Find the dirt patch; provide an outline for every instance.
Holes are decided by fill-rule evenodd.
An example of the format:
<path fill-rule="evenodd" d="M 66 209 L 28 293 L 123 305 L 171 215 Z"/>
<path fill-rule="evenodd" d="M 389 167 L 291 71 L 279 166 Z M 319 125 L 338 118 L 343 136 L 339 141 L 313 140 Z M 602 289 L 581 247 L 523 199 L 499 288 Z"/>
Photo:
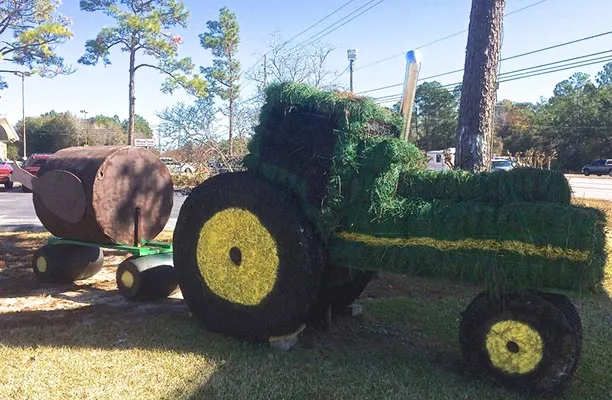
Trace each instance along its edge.
<path fill-rule="evenodd" d="M 118 252 L 106 251 L 104 268 L 92 278 L 68 284 L 46 284 L 38 282 L 31 266 L 31 255 L 40 247 L 44 245 L 50 234 L 14 233 L 0 233 L 0 326 L 6 327 L 73 322 L 116 315 L 142 315 L 154 312 L 189 312 L 179 291 L 166 299 L 154 302 L 136 302 L 127 300 L 118 292 L 115 277 L 116 267 L 127 255 Z"/>

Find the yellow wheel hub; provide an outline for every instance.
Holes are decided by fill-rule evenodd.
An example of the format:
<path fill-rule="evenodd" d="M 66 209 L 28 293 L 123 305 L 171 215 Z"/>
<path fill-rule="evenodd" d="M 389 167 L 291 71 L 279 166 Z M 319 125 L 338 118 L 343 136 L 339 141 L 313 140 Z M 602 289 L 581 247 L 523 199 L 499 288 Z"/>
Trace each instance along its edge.
<path fill-rule="evenodd" d="M 525 374 L 531 372 L 536 369 L 543 356 L 544 344 L 542 338 L 537 330 L 525 323 L 512 320 L 505 320 L 496 323 L 491 327 L 486 337 L 486 348 L 490 359 L 493 365 L 504 372 L 510 374 Z"/>
<path fill-rule="evenodd" d="M 257 216 L 246 210 L 235 208 L 230 208 L 217 213 L 205 223 L 200 232 L 197 253 L 197 260 L 201 274 L 210 290 L 219 296 L 233 303 L 251 306 L 260 304 L 273 289 L 276 282 L 279 266 L 279 260 L 276 242 Z"/>
<path fill-rule="evenodd" d="M 124 271 L 121 275 L 120 279 L 121 279 L 122 284 L 127 288 L 131 288 L 134 286 L 135 280 L 133 274 L 129 271 Z"/>
<path fill-rule="evenodd" d="M 36 267 L 39 272 L 43 273 L 47 271 L 48 266 L 46 258 L 41 256 L 36 259 Z"/>

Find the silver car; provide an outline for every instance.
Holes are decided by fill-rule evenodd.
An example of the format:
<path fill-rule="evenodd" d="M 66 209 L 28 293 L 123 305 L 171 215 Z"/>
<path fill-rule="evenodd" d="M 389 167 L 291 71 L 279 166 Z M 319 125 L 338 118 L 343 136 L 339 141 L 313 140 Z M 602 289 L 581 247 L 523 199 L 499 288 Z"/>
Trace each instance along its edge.
<path fill-rule="evenodd" d="M 592 174 L 596 174 L 598 176 L 605 174 L 612 176 L 612 159 L 600 159 L 586 165 L 582 168 L 582 172 L 586 177 Z"/>
<path fill-rule="evenodd" d="M 191 165 L 186 163 L 182 163 L 173 158 L 165 157 L 161 157 L 160 159 L 167 167 L 171 173 L 183 173 L 190 174 L 195 172 L 196 168 Z"/>
<path fill-rule="evenodd" d="M 498 171 L 502 170 L 507 171 L 512 170 L 514 167 L 511 161 L 506 159 L 493 159 L 491 163 L 491 171 Z"/>

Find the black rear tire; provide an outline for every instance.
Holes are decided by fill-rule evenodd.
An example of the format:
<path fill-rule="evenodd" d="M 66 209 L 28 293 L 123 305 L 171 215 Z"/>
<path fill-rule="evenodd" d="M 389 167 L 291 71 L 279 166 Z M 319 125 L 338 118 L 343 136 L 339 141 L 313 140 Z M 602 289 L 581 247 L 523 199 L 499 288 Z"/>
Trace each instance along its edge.
<path fill-rule="evenodd" d="M 304 325 L 318 298 L 323 276 L 323 259 L 321 245 L 318 237 L 302 214 L 296 199 L 291 193 L 249 172 L 219 174 L 207 180 L 192 191 L 181 208 L 173 238 L 174 250 L 174 264 L 181 290 L 190 309 L 210 330 L 245 338 L 263 340 L 296 332 Z"/>
<path fill-rule="evenodd" d="M 4 184 L 5 188 L 5 189 L 9 190 L 13 188 L 14 184 L 12 181 L 9 181 Z"/>

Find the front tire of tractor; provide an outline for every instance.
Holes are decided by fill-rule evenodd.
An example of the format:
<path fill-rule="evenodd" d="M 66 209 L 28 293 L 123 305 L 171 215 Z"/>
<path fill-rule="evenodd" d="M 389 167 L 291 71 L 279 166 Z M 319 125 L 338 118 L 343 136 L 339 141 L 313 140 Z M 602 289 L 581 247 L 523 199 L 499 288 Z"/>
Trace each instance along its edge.
<path fill-rule="evenodd" d="M 104 260 L 104 256 L 102 250 L 96 246 L 86 246 L 67 244 L 47 244 L 36 251 L 32 260 L 32 267 L 37 278 L 40 282 L 55 283 L 71 283 L 75 281 L 87 279 L 93 276 L 100 271 L 103 266 Z"/>
<path fill-rule="evenodd" d="M 218 175 L 207 180 L 192 191 L 181 208 L 173 238 L 175 268 L 183 295 L 192 312 L 202 321 L 207 329 L 235 336 L 258 340 L 294 333 L 302 328 L 318 298 L 322 281 L 324 260 L 319 239 L 301 212 L 294 195 L 251 173 L 239 172 Z"/>
<path fill-rule="evenodd" d="M 522 390 L 537 394 L 552 393 L 565 389 L 570 382 L 580 357 L 581 339 L 581 331 L 566 317 L 566 313 L 556 304 L 533 292 L 524 292 L 494 297 L 491 293 L 483 292 L 472 301 L 462 315 L 460 330 L 460 343 L 463 357 L 467 367 L 511 388 Z"/>

